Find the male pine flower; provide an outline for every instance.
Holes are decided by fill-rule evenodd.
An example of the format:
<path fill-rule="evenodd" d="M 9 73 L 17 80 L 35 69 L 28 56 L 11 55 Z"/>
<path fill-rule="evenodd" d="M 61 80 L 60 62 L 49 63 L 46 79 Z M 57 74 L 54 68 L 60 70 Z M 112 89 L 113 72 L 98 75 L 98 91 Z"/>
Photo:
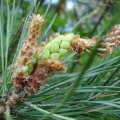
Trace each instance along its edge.
<path fill-rule="evenodd" d="M 69 52 L 73 52 L 74 51 L 77 53 L 82 55 L 88 49 L 95 47 L 99 40 L 96 36 L 90 39 L 86 39 L 82 38 L 78 35 L 71 33 L 66 34 L 62 35 L 58 34 L 53 34 L 50 38 L 50 42 L 41 44 L 42 45 L 37 45 L 37 42 L 40 31 L 44 21 L 43 17 L 39 15 L 33 15 L 30 23 L 28 29 L 28 34 L 25 40 L 25 41 L 16 61 L 15 70 L 13 75 L 14 87 L 14 92 L 20 95 L 22 94 L 23 97 L 28 96 L 36 92 L 40 87 L 40 86 L 44 84 L 45 79 L 55 73 L 56 71 L 61 72 L 66 72 L 67 68 L 66 67 L 62 61 L 66 56 Z M 114 28 L 115 34 L 113 34 L 113 31 L 110 33 L 106 35 L 105 41 L 99 50 L 99 56 L 106 56 L 104 55 L 111 53 L 109 52 L 114 50 L 113 49 L 119 45 L 120 45 L 119 38 L 119 26 L 118 26 Z M 110 37 L 112 36 L 113 38 Z"/>
<path fill-rule="evenodd" d="M 39 35 L 41 29 L 44 22 L 44 20 L 42 16 L 33 14 L 31 18 L 31 22 L 29 23 L 28 30 L 28 34 L 24 42 L 23 46 L 22 46 L 17 58 L 16 61 L 14 68 L 13 77 L 14 86 L 17 90 L 17 88 L 21 88 L 22 89 L 24 85 L 27 80 L 26 74 L 27 76 L 33 69 L 33 67 L 36 61 L 36 58 L 34 57 L 37 49 L 37 42 Z"/>
<path fill-rule="evenodd" d="M 79 36 L 72 33 L 67 34 L 63 35 L 57 34 L 53 34 L 50 38 L 50 42 L 41 44 L 42 45 L 37 45 L 37 41 L 39 37 L 39 34 L 41 30 L 44 20 L 42 16 L 38 15 L 32 15 L 31 20 L 28 27 L 28 33 L 23 45 L 19 53 L 14 67 L 13 76 L 13 84 L 14 88 L 12 93 L 4 105 L 0 106 L 1 108 L 0 113 L 4 113 L 6 105 L 13 107 L 13 105 L 15 105 L 19 102 L 24 100 L 24 98 L 29 96 L 33 94 L 39 90 L 40 86 L 44 84 L 44 82 L 49 76 L 53 75 L 56 71 L 61 72 L 66 72 L 67 69 L 62 61 L 66 56 L 69 52 L 73 52 L 74 51 L 77 53 L 82 55 L 88 49 L 95 47 L 99 40 L 96 36 L 90 39 L 84 39 Z M 120 25 L 116 25 L 118 26 L 113 27 L 111 31 L 105 36 L 104 41 L 99 49 L 98 54 L 99 56 L 104 57 L 111 53 L 114 49 L 115 48 L 120 45 Z"/>
<path fill-rule="evenodd" d="M 113 52 L 113 50 L 119 46 L 120 46 L 120 25 L 114 25 L 116 26 L 112 27 L 112 29 L 108 32 L 104 38 L 104 40 L 102 44 L 101 48 L 98 54 L 100 55 L 98 56 L 105 57 Z"/>

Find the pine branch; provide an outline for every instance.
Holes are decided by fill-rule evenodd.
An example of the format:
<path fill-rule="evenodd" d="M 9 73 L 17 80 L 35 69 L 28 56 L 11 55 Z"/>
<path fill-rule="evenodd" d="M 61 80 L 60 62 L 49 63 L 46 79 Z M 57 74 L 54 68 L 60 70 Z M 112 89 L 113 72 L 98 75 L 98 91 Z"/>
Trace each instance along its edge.
<path fill-rule="evenodd" d="M 47 115 L 51 113 L 47 111 L 37 107 L 37 106 L 34 105 L 28 102 L 24 102 L 24 106 L 25 105 L 32 108 L 33 109 L 34 109 L 44 114 L 45 115 Z M 50 117 L 63 120 L 75 120 L 75 119 L 67 117 L 61 115 L 55 114 L 51 114 Z"/>
<path fill-rule="evenodd" d="M 103 12 L 99 18 L 92 31 L 90 34 L 90 36 L 91 38 L 94 34 L 97 28 L 101 22 L 104 18 L 107 13 L 114 4 L 116 3 L 115 0 L 111 1 L 112 0 L 108 0 L 108 3 L 107 1 L 106 6 Z"/>

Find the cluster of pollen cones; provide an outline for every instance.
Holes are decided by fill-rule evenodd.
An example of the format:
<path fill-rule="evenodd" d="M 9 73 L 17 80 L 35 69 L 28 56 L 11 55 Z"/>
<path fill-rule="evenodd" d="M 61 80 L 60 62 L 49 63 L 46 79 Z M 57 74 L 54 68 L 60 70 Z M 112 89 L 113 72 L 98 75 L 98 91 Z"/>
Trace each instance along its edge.
<path fill-rule="evenodd" d="M 28 25 L 28 32 L 20 51 L 18 55 L 15 63 L 14 68 L 12 79 L 13 86 L 14 88 L 12 94 L 7 98 L 6 102 L 0 101 L 0 113 L 4 113 L 6 106 L 10 106 L 11 107 L 23 101 L 25 97 L 31 96 L 31 95 L 35 93 L 39 90 L 40 86 L 42 86 L 47 78 L 48 77 L 52 75 L 56 72 L 66 72 L 67 69 L 63 62 L 63 60 L 67 55 L 70 52 L 75 52 L 82 55 L 83 54 L 87 51 L 89 51 L 98 44 L 101 39 L 100 45 L 101 44 L 99 49 L 98 47 L 98 51 L 97 55 L 101 57 L 105 57 L 111 53 L 116 47 L 120 46 L 120 25 L 117 25 L 112 28 L 103 39 L 102 39 L 98 37 L 94 37 L 90 39 L 88 38 L 82 38 L 78 35 L 76 35 L 72 33 L 61 35 L 57 33 L 50 36 L 50 41 L 48 42 L 44 42 L 43 44 L 39 45 L 37 44 L 39 37 L 40 32 L 42 28 L 44 22 L 44 18 L 38 14 L 38 15 L 33 14 L 31 18 L 31 22 Z"/>
<path fill-rule="evenodd" d="M 67 34 L 63 35 L 55 34 L 50 37 L 50 42 L 46 43 L 44 43 L 41 45 L 37 45 L 37 43 L 42 26 L 44 22 L 44 18 L 42 16 L 33 14 L 31 18 L 31 22 L 29 24 L 28 29 L 28 33 L 23 45 L 19 53 L 14 66 L 14 70 L 12 79 L 14 88 L 14 93 L 23 97 L 24 98 L 25 96 L 29 96 L 37 91 L 40 87 L 40 86 L 44 84 L 45 79 L 53 74 L 57 71 L 60 72 L 64 72 L 67 70 L 63 62 L 62 63 L 62 59 L 66 57 L 66 53 L 74 51 L 79 54 L 83 54 L 86 50 L 87 49 L 93 48 L 98 43 L 99 39 L 95 37 L 91 39 L 86 39 L 82 38 L 81 39 L 79 35 L 75 35 L 72 33 Z M 116 25 L 116 26 L 112 28 L 110 32 L 105 36 L 104 41 L 100 44 L 102 44 L 100 48 L 99 47 L 98 55 L 102 57 L 104 57 L 111 53 L 113 49 L 120 45 L 120 25 Z M 55 45 L 53 46 L 51 48 L 51 45 Z"/>

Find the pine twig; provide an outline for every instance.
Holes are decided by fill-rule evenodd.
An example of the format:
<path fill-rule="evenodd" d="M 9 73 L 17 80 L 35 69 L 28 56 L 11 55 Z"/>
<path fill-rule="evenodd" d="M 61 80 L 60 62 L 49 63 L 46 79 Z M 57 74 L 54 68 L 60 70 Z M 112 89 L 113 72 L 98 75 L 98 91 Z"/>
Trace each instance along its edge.
<path fill-rule="evenodd" d="M 42 109 L 42 108 L 37 107 L 37 106 L 32 104 L 29 102 L 24 102 L 24 106 L 25 105 L 40 112 L 46 115 L 50 114 L 51 113 L 47 111 Z M 50 117 L 55 118 L 57 118 L 63 120 L 75 120 L 75 119 L 67 117 L 61 115 L 55 114 L 51 114 Z"/>

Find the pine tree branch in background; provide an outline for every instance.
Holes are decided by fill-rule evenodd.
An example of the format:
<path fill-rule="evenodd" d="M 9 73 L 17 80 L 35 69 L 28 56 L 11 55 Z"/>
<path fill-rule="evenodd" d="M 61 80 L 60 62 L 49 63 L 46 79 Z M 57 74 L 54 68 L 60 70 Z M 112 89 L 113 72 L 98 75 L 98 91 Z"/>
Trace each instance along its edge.
<path fill-rule="evenodd" d="M 44 0 L 37 0 L 36 4 L 39 4 L 40 7 L 45 1 L 46 0 Z M 40 2 L 41 3 L 39 3 L 39 2 Z"/>
<path fill-rule="evenodd" d="M 60 0 L 55 8 L 55 12 L 57 13 L 61 13 L 61 15 L 64 11 L 65 5 L 65 0 Z"/>
<path fill-rule="evenodd" d="M 105 16 L 112 6 L 113 5 L 117 2 L 114 0 L 110 0 L 106 3 L 103 3 L 107 5 L 106 6 L 103 12 L 95 25 L 92 31 L 89 36 L 92 37 L 94 34 L 97 28 L 101 22 L 104 18 Z"/>
<path fill-rule="evenodd" d="M 12 42 L 9 49 L 9 52 L 10 54 L 8 54 L 8 58 L 11 59 L 11 55 L 13 55 L 13 54 L 17 47 L 18 41 L 19 43 L 19 38 L 20 38 L 23 27 L 24 23 L 26 18 L 23 18 L 17 32 L 16 33 L 13 38 L 14 42 L 13 40 L 13 44 Z"/>

